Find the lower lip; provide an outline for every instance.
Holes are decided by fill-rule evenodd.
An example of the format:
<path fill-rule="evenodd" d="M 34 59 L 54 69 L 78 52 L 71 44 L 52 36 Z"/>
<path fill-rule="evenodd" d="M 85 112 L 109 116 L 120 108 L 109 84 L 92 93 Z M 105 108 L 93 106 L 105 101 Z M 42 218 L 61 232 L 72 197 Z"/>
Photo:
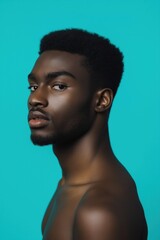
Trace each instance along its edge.
<path fill-rule="evenodd" d="M 46 126 L 47 124 L 48 126 L 48 120 L 44 119 L 31 119 L 29 122 L 30 127 L 33 128 L 41 128 Z"/>

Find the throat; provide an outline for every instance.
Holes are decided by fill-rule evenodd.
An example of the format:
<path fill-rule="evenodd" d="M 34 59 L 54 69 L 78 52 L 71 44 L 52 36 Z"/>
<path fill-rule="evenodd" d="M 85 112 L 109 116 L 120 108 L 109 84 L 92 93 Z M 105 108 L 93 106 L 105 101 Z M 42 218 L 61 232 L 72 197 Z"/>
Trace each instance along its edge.
<path fill-rule="evenodd" d="M 62 169 L 62 173 L 63 175 L 61 184 L 67 183 L 70 184 L 86 184 L 101 180 L 104 177 L 101 175 L 103 171 L 103 167 L 106 167 L 106 162 L 113 158 L 113 153 L 110 144 L 108 135 L 108 131 L 104 133 L 94 136 L 92 136 L 96 134 L 89 134 L 79 139 L 72 144 L 58 145 L 53 145 L 53 150 L 58 159 L 60 165 Z"/>

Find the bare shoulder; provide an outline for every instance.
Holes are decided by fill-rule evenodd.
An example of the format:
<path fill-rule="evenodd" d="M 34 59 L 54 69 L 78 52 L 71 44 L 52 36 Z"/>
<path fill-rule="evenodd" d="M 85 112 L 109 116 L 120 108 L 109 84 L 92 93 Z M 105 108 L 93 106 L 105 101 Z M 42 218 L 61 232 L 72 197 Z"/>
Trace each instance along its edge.
<path fill-rule="evenodd" d="M 74 240 L 86 240 L 88 239 L 93 240 L 114 239 L 118 239 L 117 237 L 120 230 L 119 222 L 120 222 L 111 206 L 109 202 L 106 205 L 104 199 L 99 199 L 98 202 L 96 198 L 95 200 L 91 197 L 95 197 L 93 192 L 89 192 L 84 197 L 81 202 L 77 210 L 75 218 L 74 231 Z"/>
<path fill-rule="evenodd" d="M 135 215 L 136 207 L 130 206 L 129 202 L 125 201 L 125 198 L 121 198 L 121 196 L 112 193 L 105 188 L 96 186 L 96 187 L 92 188 L 85 194 L 81 200 L 76 212 L 74 224 L 74 232 L 73 236 L 74 236 L 73 240 L 125 240 L 146 240 L 147 237 L 143 231 L 143 221 L 140 216 Z"/>

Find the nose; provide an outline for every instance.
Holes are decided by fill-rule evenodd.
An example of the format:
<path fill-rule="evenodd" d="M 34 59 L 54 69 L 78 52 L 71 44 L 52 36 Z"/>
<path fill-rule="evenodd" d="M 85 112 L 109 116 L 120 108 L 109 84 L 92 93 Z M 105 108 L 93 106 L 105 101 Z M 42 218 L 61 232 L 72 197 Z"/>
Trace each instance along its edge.
<path fill-rule="evenodd" d="M 46 94 L 43 88 L 42 89 L 39 87 L 34 91 L 36 92 L 32 92 L 28 100 L 28 103 L 29 107 L 39 107 L 44 108 L 48 106 L 48 102 Z"/>

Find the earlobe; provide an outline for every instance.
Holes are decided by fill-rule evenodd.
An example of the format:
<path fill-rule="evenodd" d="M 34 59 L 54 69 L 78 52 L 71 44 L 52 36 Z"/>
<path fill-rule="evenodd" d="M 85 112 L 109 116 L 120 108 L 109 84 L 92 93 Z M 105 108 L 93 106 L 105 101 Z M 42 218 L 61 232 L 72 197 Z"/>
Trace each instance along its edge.
<path fill-rule="evenodd" d="M 103 89 L 102 89 L 97 92 L 96 104 L 95 109 L 96 112 L 103 112 L 110 108 L 111 105 L 113 100 L 113 91 L 111 89 L 107 88 Z"/>

